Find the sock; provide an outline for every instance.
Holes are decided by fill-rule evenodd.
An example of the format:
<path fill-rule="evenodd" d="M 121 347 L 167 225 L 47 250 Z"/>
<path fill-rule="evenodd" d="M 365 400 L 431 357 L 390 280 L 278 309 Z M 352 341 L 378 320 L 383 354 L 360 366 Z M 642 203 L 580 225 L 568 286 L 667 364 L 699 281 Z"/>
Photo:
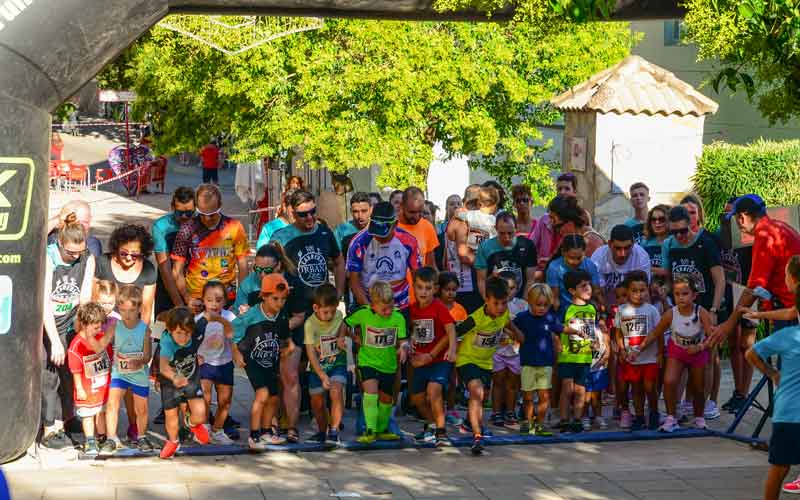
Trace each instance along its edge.
<path fill-rule="evenodd" d="M 377 432 L 388 432 L 388 427 L 391 415 L 393 405 L 391 404 L 379 403 L 378 408 L 378 421 L 377 423 L 379 431 Z"/>
<path fill-rule="evenodd" d="M 378 394 L 369 394 L 365 393 L 363 397 L 362 402 L 366 428 L 375 432 L 377 432 L 379 419 L 378 402 Z"/>

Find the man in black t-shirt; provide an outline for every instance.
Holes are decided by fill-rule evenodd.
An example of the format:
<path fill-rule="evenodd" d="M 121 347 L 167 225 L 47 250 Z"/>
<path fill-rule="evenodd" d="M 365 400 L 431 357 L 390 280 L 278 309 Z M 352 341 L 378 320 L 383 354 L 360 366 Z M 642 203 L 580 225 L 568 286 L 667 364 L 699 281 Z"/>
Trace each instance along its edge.
<path fill-rule="evenodd" d="M 479 290 L 483 296 L 487 276 L 496 275 L 504 271 L 510 271 L 515 275 L 517 284 L 516 296 L 525 299 L 528 286 L 533 283 L 538 259 L 535 246 L 528 238 L 516 236 L 516 222 L 514 216 L 508 212 L 501 212 L 496 219 L 496 226 L 497 236 L 481 243 L 477 252 L 474 266 L 476 271 Z"/>

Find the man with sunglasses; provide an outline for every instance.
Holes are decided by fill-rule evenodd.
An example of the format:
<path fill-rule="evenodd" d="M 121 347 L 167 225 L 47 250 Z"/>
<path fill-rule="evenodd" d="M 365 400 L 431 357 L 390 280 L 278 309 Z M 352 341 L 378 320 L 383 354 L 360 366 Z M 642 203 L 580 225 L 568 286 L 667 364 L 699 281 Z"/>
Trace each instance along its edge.
<path fill-rule="evenodd" d="M 171 203 L 172 212 L 161 217 L 154 222 L 151 229 L 154 245 L 154 252 L 159 272 L 156 291 L 155 308 L 155 315 L 172 308 L 184 305 L 184 300 L 179 291 L 173 276 L 170 254 L 174 245 L 177 234 L 180 228 L 184 223 L 189 222 L 195 213 L 194 189 L 181 186 L 174 191 Z"/>
<path fill-rule="evenodd" d="M 610 235 L 609 242 L 595 251 L 590 257 L 598 270 L 600 286 L 604 292 L 605 304 L 607 308 L 616 304 L 616 298 L 615 289 L 623 282 L 625 275 L 633 271 L 642 271 L 647 275 L 649 283 L 651 270 L 650 259 L 646 251 L 639 245 L 633 241 L 633 231 L 627 225 L 617 225 L 612 228 Z"/>
<path fill-rule="evenodd" d="M 630 196 L 630 204 L 634 211 L 634 215 L 623 223 L 633 230 L 635 243 L 641 244 L 644 232 L 644 227 L 647 222 L 648 210 L 648 204 L 650 200 L 649 187 L 642 182 L 636 182 L 630 186 L 629 192 Z"/>

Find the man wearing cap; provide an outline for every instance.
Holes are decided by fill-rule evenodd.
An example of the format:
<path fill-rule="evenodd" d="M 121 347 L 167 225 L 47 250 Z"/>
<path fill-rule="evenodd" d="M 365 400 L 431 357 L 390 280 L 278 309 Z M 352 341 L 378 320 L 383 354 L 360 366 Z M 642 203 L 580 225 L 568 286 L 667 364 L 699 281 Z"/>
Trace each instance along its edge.
<path fill-rule="evenodd" d="M 368 288 L 376 281 L 386 281 L 393 287 L 395 306 L 402 310 L 409 306 L 409 283 L 406 277 L 409 271 L 413 272 L 421 266 L 421 259 L 416 238 L 409 233 L 397 227 L 397 218 L 392 204 L 388 202 L 381 202 L 373 207 L 370 221 L 366 231 L 359 232 L 351 241 L 346 264 L 350 288 L 358 305 L 369 304 Z"/>

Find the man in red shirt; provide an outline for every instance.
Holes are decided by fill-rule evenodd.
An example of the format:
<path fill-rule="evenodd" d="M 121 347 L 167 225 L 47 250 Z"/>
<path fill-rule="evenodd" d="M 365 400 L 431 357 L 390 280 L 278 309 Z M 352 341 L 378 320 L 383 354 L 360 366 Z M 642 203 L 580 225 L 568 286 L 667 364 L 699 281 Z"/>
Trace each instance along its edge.
<path fill-rule="evenodd" d="M 218 174 L 220 150 L 214 141 L 212 140 L 200 150 L 200 154 L 203 171 L 203 183 L 211 183 L 218 184 Z"/>

